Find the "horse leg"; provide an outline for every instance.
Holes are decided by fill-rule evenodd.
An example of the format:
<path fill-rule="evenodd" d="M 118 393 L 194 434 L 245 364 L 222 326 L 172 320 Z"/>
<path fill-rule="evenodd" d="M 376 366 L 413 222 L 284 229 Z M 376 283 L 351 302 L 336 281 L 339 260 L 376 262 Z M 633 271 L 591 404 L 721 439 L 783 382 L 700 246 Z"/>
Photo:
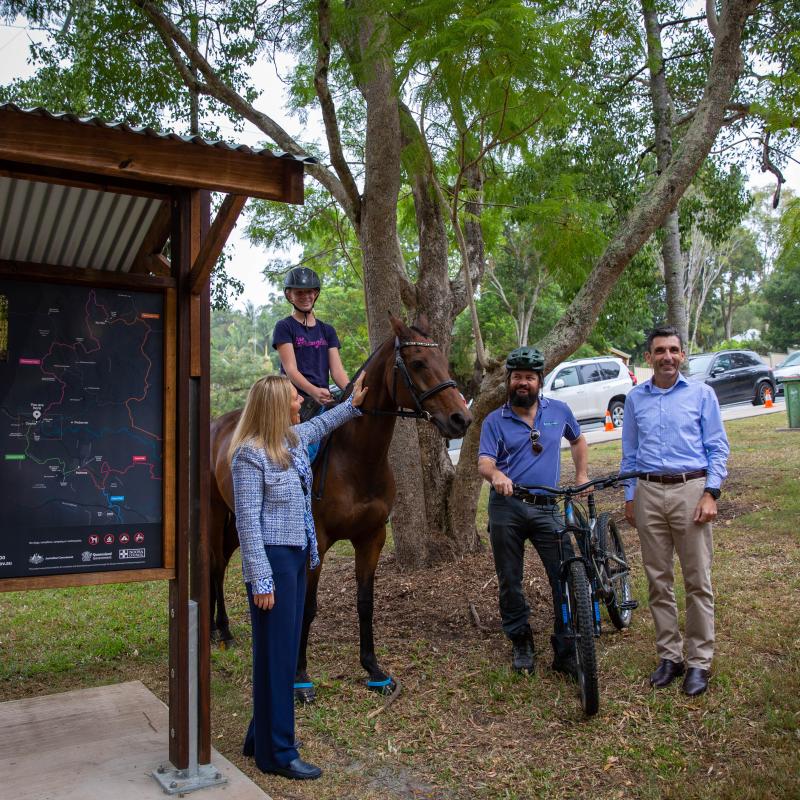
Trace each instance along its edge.
<path fill-rule="evenodd" d="M 360 663 L 369 675 L 367 685 L 371 690 L 384 694 L 390 694 L 396 685 L 392 677 L 383 671 L 379 665 L 375 653 L 373 627 L 374 599 L 374 581 L 377 564 L 386 536 L 385 527 L 381 527 L 373 536 L 369 536 L 355 544 L 355 561 L 357 588 L 357 606 L 359 621 L 360 645 Z"/>
<path fill-rule="evenodd" d="M 225 561 L 223 557 L 223 540 L 228 511 L 222 500 L 212 492 L 212 499 L 210 507 L 209 522 L 210 556 L 209 572 L 210 590 L 210 629 L 212 645 L 221 641 L 218 617 L 220 605 L 224 608 L 224 598 L 222 590 L 224 579 Z"/>
<path fill-rule="evenodd" d="M 214 586 L 213 591 L 216 596 L 217 608 L 216 628 L 221 649 L 227 648 L 234 640 L 229 625 L 229 618 L 227 612 L 224 595 L 224 582 L 227 566 L 233 553 L 238 546 L 238 536 L 235 525 L 235 519 L 234 514 L 227 512 L 224 522 L 222 556 L 221 564 L 213 576 Z"/>
<path fill-rule="evenodd" d="M 295 680 L 294 696 L 297 703 L 304 704 L 313 703 L 316 697 L 315 689 L 307 670 L 307 648 L 310 629 L 318 609 L 317 599 L 319 580 L 322 567 L 322 562 L 318 567 L 308 573 L 302 626 Z M 324 554 L 320 548 L 320 560 L 324 559 Z"/>
<path fill-rule="evenodd" d="M 211 641 L 224 650 L 233 639 L 230 631 L 224 596 L 224 581 L 226 568 L 230 557 L 230 548 L 228 540 L 230 536 L 229 527 L 234 527 L 233 535 L 236 539 L 233 517 L 220 497 L 212 498 L 209 521 L 211 546 L 210 561 L 210 593 Z"/>

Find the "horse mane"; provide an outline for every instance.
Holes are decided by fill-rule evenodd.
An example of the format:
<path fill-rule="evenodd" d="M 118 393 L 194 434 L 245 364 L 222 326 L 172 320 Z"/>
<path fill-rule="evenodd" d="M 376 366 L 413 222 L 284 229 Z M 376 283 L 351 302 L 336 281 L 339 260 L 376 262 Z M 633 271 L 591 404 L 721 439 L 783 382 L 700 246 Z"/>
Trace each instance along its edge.
<path fill-rule="evenodd" d="M 430 338 L 430 331 L 423 329 L 419 324 L 415 324 L 410 326 L 411 330 L 427 338 Z"/>

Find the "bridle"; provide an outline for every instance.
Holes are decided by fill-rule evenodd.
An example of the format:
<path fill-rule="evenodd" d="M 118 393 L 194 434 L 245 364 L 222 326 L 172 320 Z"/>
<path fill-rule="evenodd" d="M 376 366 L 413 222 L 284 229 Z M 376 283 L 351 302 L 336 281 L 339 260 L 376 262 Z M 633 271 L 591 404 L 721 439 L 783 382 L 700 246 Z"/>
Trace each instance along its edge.
<path fill-rule="evenodd" d="M 432 420 L 432 415 L 423 408 L 423 403 L 431 397 L 448 388 L 457 387 L 456 382 L 451 379 L 443 382 L 424 392 L 420 392 L 409 373 L 402 356 L 402 349 L 413 346 L 430 348 L 440 346 L 435 342 L 401 340 L 395 335 L 394 344 L 395 355 L 394 360 L 391 398 L 396 408 L 391 410 L 360 408 L 362 414 L 373 416 L 387 416 Z M 319 474 L 317 488 L 312 495 L 314 500 L 320 500 L 323 495 L 327 474 L 331 444 L 335 431 L 324 442 L 318 458 L 322 459 L 319 471 L 315 466 L 315 474 Z M 415 405 L 415 410 L 408 410 L 401 407 L 397 399 L 397 386 L 398 374 L 402 377 Z M 344 393 L 346 397 L 359 374 L 363 372 L 380 349 L 379 347 L 372 353 L 357 371 Z M 424 336 L 421 331 L 411 328 Z"/>
<path fill-rule="evenodd" d="M 402 340 L 395 335 L 394 346 L 395 351 L 391 397 L 396 409 L 392 410 L 370 409 L 362 409 L 362 413 L 375 416 L 394 416 L 404 418 L 424 419 L 428 421 L 432 420 L 432 415 L 422 407 L 425 401 L 444 390 L 453 387 L 457 387 L 456 382 L 451 379 L 440 383 L 424 392 L 419 390 L 410 374 L 402 357 L 402 352 L 404 348 L 415 346 L 428 348 L 439 347 L 439 343 L 408 340 Z M 402 378 L 414 402 L 415 410 L 404 409 L 397 400 L 397 393 L 398 375 Z"/>

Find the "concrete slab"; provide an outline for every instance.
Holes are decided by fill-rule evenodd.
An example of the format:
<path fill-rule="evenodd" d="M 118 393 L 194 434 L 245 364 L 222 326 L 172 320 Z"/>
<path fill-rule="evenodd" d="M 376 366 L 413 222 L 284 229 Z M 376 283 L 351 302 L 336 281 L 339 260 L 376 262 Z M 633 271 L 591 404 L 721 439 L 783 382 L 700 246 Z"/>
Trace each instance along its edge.
<path fill-rule="evenodd" d="M 16 800 L 162 800 L 166 795 L 151 776 L 151 772 L 168 761 L 168 708 L 139 681 L 0 703 L 0 797 Z M 212 751 L 212 764 L 229 780 L 225 786 L 204 789 L 190 795 L 201 800 L 269 800 L 269 796 L 219 753 Z"/>

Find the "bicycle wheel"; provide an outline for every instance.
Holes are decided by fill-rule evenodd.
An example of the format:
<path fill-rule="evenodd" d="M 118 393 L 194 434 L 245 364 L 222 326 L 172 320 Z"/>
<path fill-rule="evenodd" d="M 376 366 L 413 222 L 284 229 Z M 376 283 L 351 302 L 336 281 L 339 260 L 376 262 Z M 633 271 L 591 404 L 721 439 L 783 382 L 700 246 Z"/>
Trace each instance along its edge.
<path fill-rule="evenodd" d="M 587 715 L 595 715 L 599 709 L 599 689 L 597 661 L 595 648 L 594 625 L 589 583 L 586 573 L 585 565 L 580 561 L 574 561 L 569 564 L 568 585 L 569 599 L 576 650 L 581 701 L 582 708 Z"/>
<path fill-rule="evenodd" d="M 615 522 L 608 513 L 603 513 L 597 519 L 597 537 L 602 559 L 600 563 L 605 571 L 611 590 L 610 595 L 605 598 L 605 603 L 611 623 L 619 630 L 629 627 L 632 619 L 632 592 L 630 576 L 622 539 Z"/>

